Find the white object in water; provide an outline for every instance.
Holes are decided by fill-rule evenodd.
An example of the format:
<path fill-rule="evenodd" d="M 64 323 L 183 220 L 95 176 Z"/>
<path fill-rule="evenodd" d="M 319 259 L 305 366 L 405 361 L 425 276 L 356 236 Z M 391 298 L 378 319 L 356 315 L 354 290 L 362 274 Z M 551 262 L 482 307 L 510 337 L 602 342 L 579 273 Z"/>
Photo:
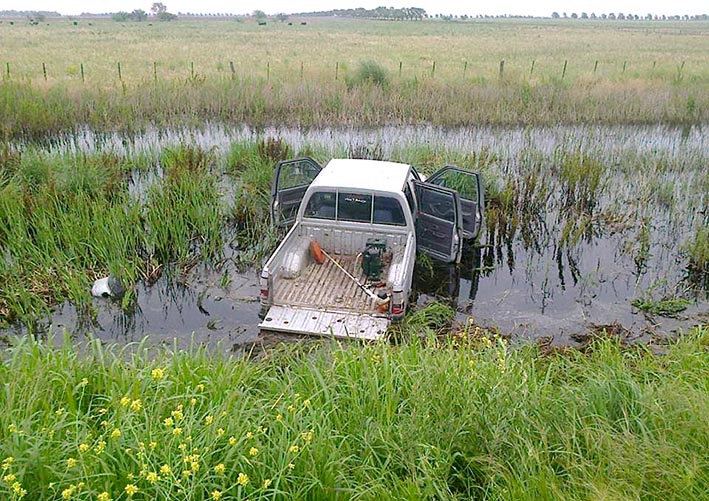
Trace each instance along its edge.
<path fill-rule="evenodd" d="M 91 291 L 93 296 L 98 297 L 108 297 L 112 296 L 111 289 L 109 285 L 109 277 L 105 277 L 95 281 L 92 287 Z"/>

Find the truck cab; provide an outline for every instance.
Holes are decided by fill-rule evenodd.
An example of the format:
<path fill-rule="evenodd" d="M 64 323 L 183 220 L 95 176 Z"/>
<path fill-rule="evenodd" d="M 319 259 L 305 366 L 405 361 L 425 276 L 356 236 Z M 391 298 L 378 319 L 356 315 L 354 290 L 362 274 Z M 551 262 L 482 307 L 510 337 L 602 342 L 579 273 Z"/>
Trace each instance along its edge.
<path fill-rule="evenodd" d="M 451 263 L 460 261 L 464 239 L 476 238 L 480 230 L 484 202 L 480 175 L 450 165 L 424 181 L 414 167 L 405 164 L 371 160 L 333 159 L 324 168 L 311 158 L 304 157 L 277 164 L 272 191 L 271 223 L 290 230 L 264 267 L 261 276 L 262 329 L 344 337 L 377 338 L 391 321 L 402 318 L 406 310 L 412 279 L 416 251 L 423 252 L 438 260 Z M 326 263 L 314 263 L 311 246 L 314 241 L 328 259 Z M 375 293 L 389 301 L 385 310 L 378 302 Z M 370 274 L 375 263 L 382 276 Z"/>

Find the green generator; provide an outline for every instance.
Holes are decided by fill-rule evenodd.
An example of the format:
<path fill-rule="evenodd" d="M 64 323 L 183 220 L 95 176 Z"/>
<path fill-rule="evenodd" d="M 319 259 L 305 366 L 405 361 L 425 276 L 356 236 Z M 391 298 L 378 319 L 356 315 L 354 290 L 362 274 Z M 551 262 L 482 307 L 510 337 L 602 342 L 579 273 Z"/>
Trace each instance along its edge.
<path fill-rule="evenodd" d="M 372 281 L 379 281 L 383 270 L 383 257 L 386 250 L 386 239 L 372 238 L 367 240 L 362 256 L 362 268 L 368 279 Z"/>

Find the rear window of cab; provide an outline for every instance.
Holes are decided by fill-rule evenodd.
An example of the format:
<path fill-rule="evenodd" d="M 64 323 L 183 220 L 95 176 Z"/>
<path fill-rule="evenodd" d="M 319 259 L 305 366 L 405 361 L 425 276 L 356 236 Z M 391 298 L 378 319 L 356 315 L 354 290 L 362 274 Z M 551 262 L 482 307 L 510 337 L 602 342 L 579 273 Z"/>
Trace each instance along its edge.
<path fill-rule="evenodd" d="M 310 198 L 303 215 L 308 218 L 353 222 L 359 222 L 400 226 L 406 226 L 406 220 L 400 203 L 397 199 L 392 197 L 367 194 L 344 192 L 316 192 Z"/>

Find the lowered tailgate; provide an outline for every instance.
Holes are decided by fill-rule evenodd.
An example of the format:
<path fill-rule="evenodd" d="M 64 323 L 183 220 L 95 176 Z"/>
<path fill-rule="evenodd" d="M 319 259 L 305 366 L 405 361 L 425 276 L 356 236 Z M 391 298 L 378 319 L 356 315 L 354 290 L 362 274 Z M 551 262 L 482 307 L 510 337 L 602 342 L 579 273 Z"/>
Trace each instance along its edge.
<path fill-rule="evenodd" d="M 333 336 L 339 338 L 377 340 L 383 337 L 390 322 L 388 318 L 352 312 L 347 313 L 335 311 L 325 311 L 306 308 L 273 305 L 269 310 L 258 328 L 263 330 L 323 336 Z"/>

